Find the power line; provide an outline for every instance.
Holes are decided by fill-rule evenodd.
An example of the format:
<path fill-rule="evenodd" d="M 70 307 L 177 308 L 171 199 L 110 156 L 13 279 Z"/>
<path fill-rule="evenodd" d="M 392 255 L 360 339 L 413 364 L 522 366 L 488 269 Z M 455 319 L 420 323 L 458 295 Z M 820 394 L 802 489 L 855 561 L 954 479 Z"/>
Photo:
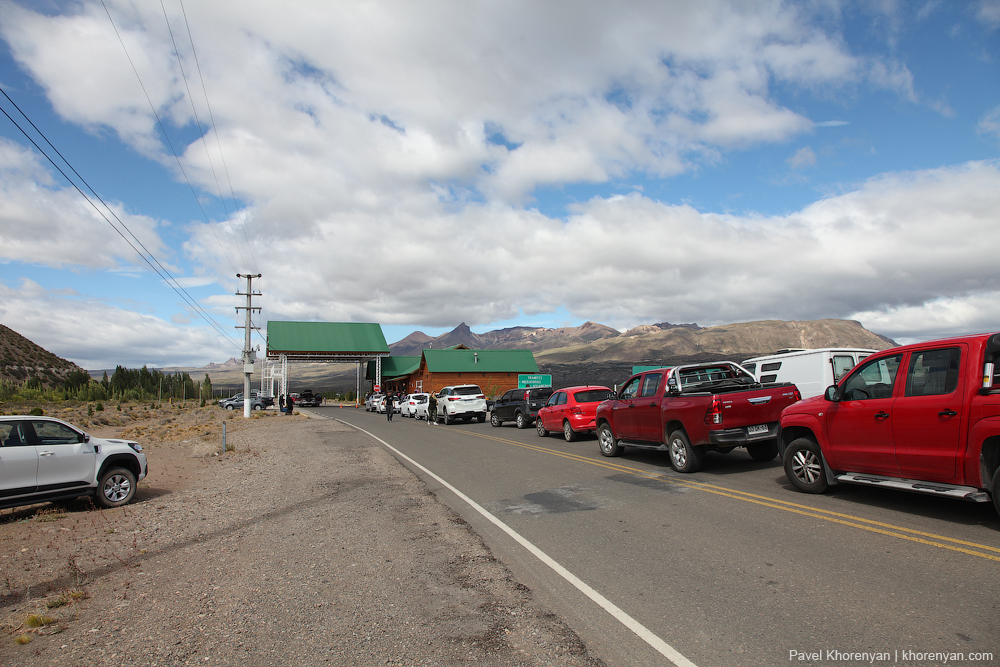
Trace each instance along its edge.
<path fill-rule="evenodd" d="M 53 166 L 88 202 L 148 265 L 162 279 L 211 326 L 219 333 L 239 345 L 197 302 L 177 281 L 170 273 L 142 243 L 89 184 L 10 97 L 1 87 L 0 92 L 14 107 L 73 173 L 98 200 L 132 239 L 127 237 L 56 162 L 5 109 L 0 108 L 3 113 Z M 140 252 L 135 244 L 139 245 L 144 252 Z"/>
<path fill-rule="evenodd" d="M 215 238 L 234 273 L 238 272 L 223 244 L 216 233 L 213 223 L 202 205 L 177 153 L 147 92 L 140 76 L 131 58 L 118 30 L 104 1 L 101 0 L 111 24 L 141 87 L 162 134 L 175 159 L 179 168 L 207 222 Z"/>
<path fill-rule="evenodd" d="M 201 143 L 205 151 L 209 166 L 216 184 L 217 190 L 225 211 L 227 220 L 231 218 L 227 204 L 223 195 L 216 170 L 202 130 L 202 125 L 194 101 L 179 50 L 162 0 L 160 0 L 161 8 L 172 44 L 175 57 L 183 79 L 188 98 L 200 136 Z M 234 230 L 231 230 L 238 251 L 243 264 L 247 265 Z M 190 39 L 190 30 L 188 34 Z"/>
<path fill-rule="evenodd" d="M 201 68 L 183 1 L 179 0 L 180 5 L 199 78 L 202 84 L 202 88 L 213 132 L 215 136 L 223 168 L 234 204 L 252 262 L 256 271 L 256 262 L 251 244 L 247 234 L 245 220 L 242 210 L 238 205 L 231 177 L 229 173 L 217 127 L 215 121 Z M 220 197 L 225 208 L 225 199 L 222 195 L 220 187 Z M 218 187 L 218 178 L 216 182 Z M 229 215 L 227 207 L 227 216 Z"/>

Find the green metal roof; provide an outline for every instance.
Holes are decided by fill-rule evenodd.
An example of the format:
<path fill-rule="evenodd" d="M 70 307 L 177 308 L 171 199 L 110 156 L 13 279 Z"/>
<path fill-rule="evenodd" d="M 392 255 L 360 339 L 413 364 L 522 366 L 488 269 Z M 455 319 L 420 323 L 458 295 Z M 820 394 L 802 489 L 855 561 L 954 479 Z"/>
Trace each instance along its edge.
<path fill-rule="evenodd" d="M 268 356 L 284 353 L 291 356 L 300 356 L 308 358 L 337 357 L 354 355 L 369 357 L 388 354 L 389 350 L 379 323 L 348 323 L 269 321 L 267 327 Z"/>
<path fill-rule="evenodd" d="M 538 367 L 531 351 L 526 349 L 506 350 L 491 349 L 487 350 L 453 349 L 424 349 L 423 356 L 430 372 L 503 372 L 538 373 Z"/>
<path fill-rule="evenodd" d="M 418 370 L 421 360 L 421 356 L 390 356 L 382 358 L 381 362 L 382 376 L 384 380 L 390 380 L 408 375 Z M 372 360 L 367 363 L 366 379 L 375 380 L 375 368 L 376 362 Z"/>

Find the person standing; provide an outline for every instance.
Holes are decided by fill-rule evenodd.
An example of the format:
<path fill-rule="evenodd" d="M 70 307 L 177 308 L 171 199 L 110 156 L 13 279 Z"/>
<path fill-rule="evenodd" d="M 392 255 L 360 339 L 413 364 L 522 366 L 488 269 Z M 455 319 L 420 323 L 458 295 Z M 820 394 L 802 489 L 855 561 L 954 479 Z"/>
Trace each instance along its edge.
<path fill-rule="evenodd" d="M 286 415 L 292 415 L 294 406 L 294 399 L 291 394 L 286 396 Z"/>
<path fill-rule="evenodd" d="M 430 425 L 436 425 L 437 399 L 436 395 L 430 392 L 428 400 L 427 423 Z"/>

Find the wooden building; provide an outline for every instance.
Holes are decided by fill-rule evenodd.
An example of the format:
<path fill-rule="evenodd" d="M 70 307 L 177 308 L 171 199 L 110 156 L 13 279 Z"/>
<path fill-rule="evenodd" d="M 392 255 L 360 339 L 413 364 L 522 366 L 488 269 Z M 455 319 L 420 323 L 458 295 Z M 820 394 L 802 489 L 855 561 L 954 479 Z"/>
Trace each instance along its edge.
<path fill-rule="evenodd" d="M 462 384 L 476 384 L 491 398 L 518 387 L 518 374 L 538 374 L 538 367 L 531 350 L 473 350 L 460 346 L 456 348 L 423 350 L 421 357 L 412 356 L 390 357 L 382 359 L 383 391 L 403 393 L 416 393 L 421 392 L 436 393 L 446 386 Z M 368 366 L 367 379 L 374 382 L 374 365 L 371 361 Z"/>

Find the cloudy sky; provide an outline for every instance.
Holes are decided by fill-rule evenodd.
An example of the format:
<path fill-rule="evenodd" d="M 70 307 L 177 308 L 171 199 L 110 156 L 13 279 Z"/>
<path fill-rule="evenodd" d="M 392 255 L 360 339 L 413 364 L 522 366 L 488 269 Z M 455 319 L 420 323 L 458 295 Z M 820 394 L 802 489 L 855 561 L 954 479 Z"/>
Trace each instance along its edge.
<path fill-rule="evenodd" d="M 260 273 L 257 320 L 378 321 L 391 343 L 418 329 L 435 336 L 465 321 L 477 333 L 513 325 L 576 326 L 590 319 L 622 329 L 653 322 L 716 324 L 768 319 L 850 318 L 902 342 L 1000 328 L 1000 0 L 737 2 L 670 0 L 561 1 L 313 0 L 0 0 L 0 322 L 83 367 L 199 365 L 239 355 L 237 273 Z"/>

